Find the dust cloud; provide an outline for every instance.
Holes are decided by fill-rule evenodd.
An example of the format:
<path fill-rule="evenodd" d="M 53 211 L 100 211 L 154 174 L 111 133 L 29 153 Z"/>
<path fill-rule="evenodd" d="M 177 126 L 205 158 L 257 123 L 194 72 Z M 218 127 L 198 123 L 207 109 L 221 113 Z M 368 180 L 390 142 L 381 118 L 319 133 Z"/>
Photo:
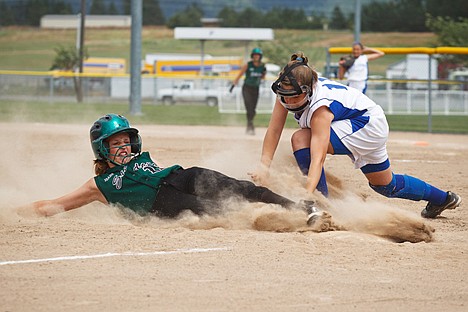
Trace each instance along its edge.
<path fill-rule="evenodd" d="M 397 242 L 429 242 L 433 240 L 433 229 L 418 216 L 407 211 L 378 202 L 367 201 L 357 194 L 343 188 L 341 181 L 331 175 L 329 180 L 331 197 L 327 199 L 317 194 L 307 194 L 304 189 L 305 179 L 297 168 L 287 148 L 280 149 L 276 158 L 282 166 L 272 167 L 270 180 L 267 186 L 274 191 L 297 202 L 302 199 L 315 200 L 318 206 L 328 212 L 317 226 L 307 227 L 307 214 L 300 209 L 287 210 L 277 205 L 258 203 L 250 203 L 237 199 L 226 199 L 219 203 L 223 214 L 200 216 L 187 212 L 172 220 L 160 219 L 156 217 L 140 216 L 128 211 L 96 203 L 91 204 L 79 209 L 47 218 L 51 222 L 56 219 L 69 219 L 79 220 L 88 224 L 127 224 L 163 228 L 211 229 L 216 228 L 281 232 L 300 232 L 351 231 L 376 235 Z M 33 223 L 45 219 L 31 214 L 19 214 L 17 208 L 36 200 L 56 198 L 81 186 L 85 181 L 93 176 L 92 163 L 93 156 L 89 144 L 88 133 L 89 127 L 85 125 L 29 125 L 0 123 L 0 130 L 4 134 L 5 146 L 9 147 L 0 166 L 2 177 L 0 184 L 0 224 Z M 243 140 L 239 138 L 232 144 L 225 144 L 215 152 L 202 153 L 199 146 L 194 143 L 192 152 L 184 157 L 204 167 L 216 170 L 237 178 L 248 180 L 247 172 L 254 171 L 260 154 L 261 142 L 257 140 Z M 152 138 L 145 141 L 145 146 L 158 146 L 170 150 L 177 162 L 177 150 L 161 144 L 162 138 Z M 219 147 L 220 142 L 212 143 Z"/>

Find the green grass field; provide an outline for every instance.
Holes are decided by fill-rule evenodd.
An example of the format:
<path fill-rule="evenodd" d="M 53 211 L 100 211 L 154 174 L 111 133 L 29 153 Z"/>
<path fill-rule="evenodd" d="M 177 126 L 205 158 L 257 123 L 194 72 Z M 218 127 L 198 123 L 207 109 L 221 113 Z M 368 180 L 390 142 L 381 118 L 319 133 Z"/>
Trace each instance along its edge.
<path fill-rule="evenodd" d="M 20 70 L 47 71 L 51 66 L 55 55 L 54 48 L 61 46 L 75 46 L 76 38 L 76 29 L 61 30 L 53 29 L 43 29 L 31 27 L 2 27 L 0 31 L 0 70 Z M 274 30 L 275 39 L 270 42 L 251 42 L 249 47 L 260 46 L 265 50 L 265 60 L 282 66 L 292 53 L 299 50 L 304 52 L 309 58 L 312 65 L 319 71 L 323 71 L 326 60 L 325 48 L 340 46 L 350 46 L 354 36 L 352 31 L 293 30 L 292 30 Z M 90 56 L 99 57 L 110 57 L 125 58 L 129 65 L 130 49 L 130 28 L 87 28 L 85 34 L 85 44 Z M 162 27 L 144 27 L 142 33 L 142 59 L 146 54 L 155 53 L 179 53 L 200 54 L 200 42 L 196 40 L 175 40 L 173 30 Z M 365 45 L 377 47 L 400 47 L 435 46 L 436 36 L 431 33 L 361 33 L 361 40 Z M 243 57 L 245 52 L 245 46 L 243 42 L 231 41 L 206 41 L 205 46 L 205 53 L 215 56 L 224 56 Z M 384 75 L 387 66 L 402 59 L 405 55 L 388 55 L 369 64 L 372 75 Z M 333 55 L 332 61 L 337 61 L 340 55 Z"/>
<path fill-rule="evenodd" d="M 133 124 L 190 125 L 245 126 L 245 114 L 221 114 L 216 107 L 210 107 L 202 105 L 181 105 L 167 106 L 144 104 L 142 108 L 142 116 L 130 116 L 128 103 L 96 104 L 59 103 L 8 101 L 2 100 L 0 104 L 0 121 L 4 122 L 69 123 L 78 123 L 91 124 L 100 116 L 110 112 L 122 114 L 128 117 Z M 428 117 L 417 115 L 387 115 L 391 131 L 411 131 L 428 132 Z M 468 116 L 432 116 L 432 133 L 451 133 L 468 134 Z M 268 126 L 270 114 L 258 114 L 255 120 L 256 125 L 262 127 Z M 296 121 L 289 115 L 286 127 L 297 127 Z"/>

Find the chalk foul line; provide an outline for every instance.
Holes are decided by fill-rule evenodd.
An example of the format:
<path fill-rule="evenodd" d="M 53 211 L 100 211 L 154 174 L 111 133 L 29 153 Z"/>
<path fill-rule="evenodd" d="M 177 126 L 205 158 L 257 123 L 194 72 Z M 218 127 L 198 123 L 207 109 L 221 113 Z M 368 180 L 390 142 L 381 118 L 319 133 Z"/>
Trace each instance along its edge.
<path fill-rule="evenodd" d="M 49 258 L 21 260 L 3 261 L 0 262 L 0 266 L 7 265 L 17 264 L 36 263 L 56 261 L 66 261 L 75 260 L 90 259 L 111 257 L 126 256 L 146 256 L 165 255 L 176 254 L 199 253 L 217 251 L 227 251 L 231 248 L 224 247 L 222 248 L 203 248 L 181 249 L 166 251 L 142 252 L 133 252 L 113 253 L 109 253 L 90 255 L 86 255 L 66 256 Z"/>

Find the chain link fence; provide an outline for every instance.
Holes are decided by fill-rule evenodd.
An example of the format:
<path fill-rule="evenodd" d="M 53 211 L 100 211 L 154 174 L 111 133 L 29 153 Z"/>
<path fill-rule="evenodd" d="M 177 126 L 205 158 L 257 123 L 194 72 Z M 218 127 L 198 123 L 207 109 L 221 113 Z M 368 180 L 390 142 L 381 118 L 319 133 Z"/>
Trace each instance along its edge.
<path fill-rule="evenodd" d="M 81 84 L 84 102 L 91 103 L 100 103 L 128 101 L 130 89 L 130 80 L 128 76 L 88 76 L 76 77 L 72 75 L 63 76 L 49 73 L 24 73 L 0 71 L 0 99 L 52 102 L 76 102 L 76 92 L 77 84 Z M 245 113 L 240 85 L 230 91 L 231 81 L 224 78 L 197 79 L 184 77 L 176 78 L 165 78 L 142 75 L 142 100 L 144 104 L 163 105 L 190 105 L 197 104 L 201 105 L 218 106 L 220 113 Z M 396 84 L 391 82 L 379 81 L 369 81 L 367 95 L 377 103 L 382 106 L 387 114 L 404 115 L 468 115 L 468 93 L 463 86 L 457 90 L 444 90 L 434 83 L 430 89 L 417 89 L 409 87 L 402 89 L 400 84 L 396 89 Z M 275 100 L 275 94 L 270 90 L 271 81 L 263 81 L 260 90 L 260 96 L 257 113 L 271 113 Z M 407 81 L 404 85 L 411 86 L 411 82 Z"/>

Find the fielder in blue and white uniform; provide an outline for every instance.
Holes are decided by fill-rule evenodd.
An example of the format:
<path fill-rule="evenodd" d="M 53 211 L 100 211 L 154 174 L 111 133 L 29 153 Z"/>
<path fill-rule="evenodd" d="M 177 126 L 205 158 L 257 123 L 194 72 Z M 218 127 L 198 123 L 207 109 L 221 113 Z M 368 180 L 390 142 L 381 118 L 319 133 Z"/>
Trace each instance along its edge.
<path fill-rule="evenodd" d="M 402 198 L 418 201 L 423 200 L 429 202 L 420 214 L 426 218 L 435 218 L 446 209 L 454 209 L 460 205 L 462 199 L 456 193 L 443 191 L 415 177 L 393 173 L 390 164 L 386 148 L 389 129 L 385 115 L 382 108 L 358 90 L 324 78 L 319 78 L 314 70 L 308 66 L 308 60 L 301 51 L 292 55 L 290 60 L 271 87 L 276 94 L 277 98 L 268 129 L 264 138 L 260 170 L 252 175 L 253 180 L 259 183 L 265 183 L 268 176 L 268 170 L 277 147 L 288 113 L 293 113 L 301 128 L 294 133 L 291 139 L 293 151 L 299 168 L 307 177 L 306 189 L 313 193 L 316 189 L 328 197 L 328 190 L 324 168 L 324 163 L 327 154 L 348 155 L 354 163 L 356 169 L 360 169 L 366 177 L 373 190 L 387 197 Z"/>
<path fill-rule="evenodd" d="M 347 85 L 360 91 L 365 94 L 367 89 L 368 71 L 368 61 L 374 60 L 381 57 L 385 55 L 382 51 L 363 46 L 360 42 L 355 42 L 352 46 L 352 57 L 354 58 L 354 62 L 351 66 L 347 67 L 344 60 L 339 60 L 339 71 L 338 78 L 341 79 L 346 78 L 348 82 Z"/>

